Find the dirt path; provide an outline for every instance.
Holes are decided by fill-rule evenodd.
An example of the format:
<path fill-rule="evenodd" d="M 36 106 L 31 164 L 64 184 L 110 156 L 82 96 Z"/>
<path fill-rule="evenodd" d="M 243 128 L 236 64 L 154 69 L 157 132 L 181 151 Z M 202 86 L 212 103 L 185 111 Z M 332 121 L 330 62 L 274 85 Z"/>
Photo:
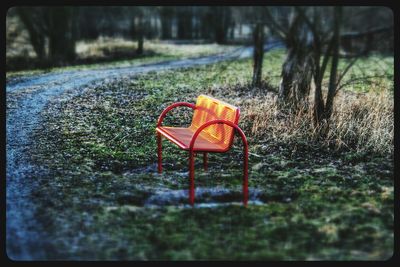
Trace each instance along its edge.
<path fill-rule="evenodd" d="M 46 238 L 44 229 L 35 221 L 35 213 L 36 209 L 32 192 L 39 190 L 34 179 L 46 173 L 45 169 L 31 164 L 27 154 L 33 141 L 31 136 L 33 131 L 40 123 L 40 113 L 49 101 L 63 94 L 73 97 L 82 92 L 87 85 L 100 83 L 108 79 L 116 77 L 146 73 L 152 71 L 160 71 L 215 63 L 221 61 L 248 57 L 252 55 L 252 47 L 243 47 L 228 54 L 165 62 L 132 67 L 116 68 L 76 71 L 69 71 L 58 73 L 51 73 L 28 77 L 12 79 L 7 83 L 6 90 L 7 94 L 6 99 L 7 103 L 6 122 L 6 232 L 6 247 L 8 256 L 13 260 L 45 259 L 43 252 L 46 245 Z M 280 43 L 274 42 L 265 46 L 266 51 L 278 47 L 282 47 Z"/>

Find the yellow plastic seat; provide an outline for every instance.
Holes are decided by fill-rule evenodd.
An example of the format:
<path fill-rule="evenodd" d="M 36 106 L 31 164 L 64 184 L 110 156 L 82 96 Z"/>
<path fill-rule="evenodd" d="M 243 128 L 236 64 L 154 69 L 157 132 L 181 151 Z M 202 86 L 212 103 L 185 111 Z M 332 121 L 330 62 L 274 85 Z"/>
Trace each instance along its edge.
<path fill-rule="evenodd" d="M 200 95 L 197 99 L 196 105 L 194 107 L 194 113 L 191 124 L 188 128 L 173 127 L 157 126 L 155 130 L 177 145 L 182 149 L 189 150 L 191 138 L 198 128 L 207 122 L 217 119 L 221 119 L 229 121 L 237 125 L 239 118 L 240 112 L 238 108 L 222 101 L 206 95 Z M 230 148 L 233 140 L 233 129 L 231 126 L 223 124 L 214 124 L 216 125 L 211 125 L 202 131 L 194 144 L 194 151 L 225 152 Z"/>

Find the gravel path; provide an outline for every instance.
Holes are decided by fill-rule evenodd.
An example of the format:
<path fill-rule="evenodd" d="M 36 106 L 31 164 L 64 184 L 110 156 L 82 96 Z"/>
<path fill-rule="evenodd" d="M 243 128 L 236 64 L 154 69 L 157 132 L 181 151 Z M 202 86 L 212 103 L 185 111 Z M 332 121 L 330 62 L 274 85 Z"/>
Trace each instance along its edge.
<path fill-rule="evenodd" d="M 72 97 L 82 92 L 87 85 L 100 83 L 107 79 L 127 75 L 132 75 L 162 70 L 182 68 L 215 63 L 220 61 L 248 57 L 252 55 L 252 47 L 243 47 L 228 54 L 165 62 L 132 67 L 71 71 L 38 75 L 9 81 L 6 86 L 6 99 L 7 103 L 6 122 L 6 241 L 7 256 L 14 260 L 36 260 L 45 259 L 46 241 L 45 231 L 35 219 L 35 213 L 36 209 L 32 192 L 38 190 L 35 179 L 46 173 L 45 169 L 31 164 L 27 154 L 33 141 L 31 137 L 33 131 L 40 123 L 40 113 L 49 101 L 62 94 Z M 274 42 L 265 46 L 266 51 L 276 47 L 282 47 L 280 43 Z"/>

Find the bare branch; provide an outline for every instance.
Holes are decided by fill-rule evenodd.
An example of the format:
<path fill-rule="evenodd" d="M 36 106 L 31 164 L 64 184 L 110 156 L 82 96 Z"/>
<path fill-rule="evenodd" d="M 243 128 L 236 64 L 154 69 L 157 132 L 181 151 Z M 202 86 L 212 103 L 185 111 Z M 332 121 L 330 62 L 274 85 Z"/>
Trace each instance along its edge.
<path fill-rule="evenodd" d="M 351 84 L 357 81 L 368 81 L 372 79 L 379 78 L 384 78 L 388 76 L 384 75 L 375 75 L 373 76 L 363 77 L 355 78 L 347 82 L 342 84 L 342 85 L 338 87 L 335 93 L 335 95 L 337 94 L 339 90 L 340 90 L 346 86 Z"/>
<path fill-rule="evenodd" d="M 282 39 L 286 39 L 286 38 L 288 34 L 284 28 L 275 20 L 270 12 L 268 7 L 264 8 L 263 9 L 264 13 L 268 20 L 272 25 L 275 28 L 271 29 L 271 30 L 277 33 Z"/>
<path fill-rule="evenodd" d="M 297 6 L 295 8 L 296 10 L 299 14 L 304 20 L 309 27 L 313 33 L 314 37 L 318 37 L 319 38 L 318 32 L 315 26 L 309 19 L 305 14 L 304 10 L 301 8 Z"/>
<path fill-rule="evenodd" d="M 348 37 L 354 38 L 364 36 L 370 34 L 375 34 L 392 30 L 393 29 L 393 25 L 388 25 L 390 26 L 378 27 L 366 31 L 360 32 L 347 32 L 340 35 L 341 38 Z"/>
<path fill-rule="evenodd" d="M 320 77 L 321 81 L 322 81 L 324 74 L 324 73 L 326 69 L 329 58 L 329 56 L 333 48 L 334 42 L 334 38 L 331 38 L 331 39 L 328 46 L 327 51 L 326 51 L 324 56 L 322 65 L 321 66 L 320 73 L 321 73 Z"/>
<path fill-rule="evenodd" d="M 344 71 L 340 74 L 339 78 L 336 84 L 336 88 L 338 88 L 339 85 L 341 81 L 346 74 L 355 63 L 358 59 L 359 58 L 356 58 L 350 62 L 346 67 Z M 339 89 L 335 89 L 337 90 Z"/>

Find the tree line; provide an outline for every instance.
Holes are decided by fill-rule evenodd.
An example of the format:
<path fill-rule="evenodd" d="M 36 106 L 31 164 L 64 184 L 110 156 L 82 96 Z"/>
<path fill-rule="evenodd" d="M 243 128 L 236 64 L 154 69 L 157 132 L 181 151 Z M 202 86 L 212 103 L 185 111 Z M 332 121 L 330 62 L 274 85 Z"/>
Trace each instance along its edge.
<path fill-rule="evenodd" d="M 20 19 L 28 31 L 31 44 L 39 59 L 50 59 L 54 61 L 64 60 L 69 61 L 75 59 L 75 44 L 77 40 L 86 40 L 95 39 L 101 36 L 121 36 L 138 41 L 138 54 L 143 53 L 143 38 L 151 39 L 155 38 L 166 39 L 189 40 L 200 39 L 221 44 L 227 43 L 228 32 L 233 39 L 233 29 L 235 25 L 232 16 L 233 11 L 232 7 L 222 6 L 212 7 L 202 6 L 198 7 L 188 6 L 182 6 L 142 7 L 138 6 L 130 7 L 97 7 L 16 7 L 11 11 L 11 15 L 16 14 Z M 48 40 L 48 52 L 46 52 L 46 40 Z"/>

